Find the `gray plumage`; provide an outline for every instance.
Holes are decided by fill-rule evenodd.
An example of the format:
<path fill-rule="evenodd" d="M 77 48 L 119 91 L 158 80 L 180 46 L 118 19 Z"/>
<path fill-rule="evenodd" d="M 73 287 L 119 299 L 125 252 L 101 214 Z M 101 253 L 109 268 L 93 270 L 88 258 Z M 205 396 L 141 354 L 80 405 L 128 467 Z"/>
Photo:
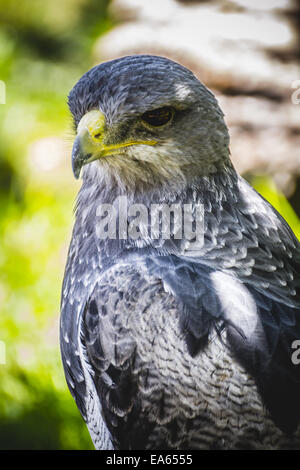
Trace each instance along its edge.
<path fill-rule="evenodd" d="M 125 141 L 157 139 L 157 145 L 128 146 L 117 154 L 100 158 L 82 167 L 83 181 L 78 197 L 75 222 L 62 291 L 61 320 L 61 352 L 67 381 L 97 449 L 179 449 L 300 448 L 298 426 L 300 419 L 300 367 L 292 363 L 292 342 L 300 338 L 300 256 L 299 243 L 286 222 L 233 168 L 229 156 L 229 137 L 222 113 L 213 95 L 189 70 L 165 58 L 150 56 L 131 56 L 101 64 L 85 74 L 70 92 L 69 105 L 77 127 L 83 116 L 93 109 L 100 109 L 105 116 L 105 145 L 112 146 Z M 185 239 L 176 239 L 174 230 L 169 239 L 153 239 L 147 235 L 147 224 L 142 228 L 140 240 L 124 239 L 104 240 L 99 237 L 99 203 L 116 204 L 118 196 L 126 196 L 129 205 L 139 203 L 149 207 L 154 203 L 203 205 L 204 211 L 204 243 L 198 246 Z M 149 111 L 166 107 L 175 111 L 172 121 L 158 129 L 143 125 L 140 117 Z"/>

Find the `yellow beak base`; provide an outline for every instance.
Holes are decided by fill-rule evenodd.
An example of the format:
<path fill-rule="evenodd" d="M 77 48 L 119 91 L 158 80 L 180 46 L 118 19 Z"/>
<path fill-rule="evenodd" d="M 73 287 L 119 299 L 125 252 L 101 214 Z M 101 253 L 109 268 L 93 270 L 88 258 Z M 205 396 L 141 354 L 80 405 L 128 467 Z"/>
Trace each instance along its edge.
<path fill-rule="evenodd" d="M 100 110 L 92 110 L 85 114 L 79 122 L 77 130 L 77 136 L 74 142 L 72 154 L 72 167 L 75 178 L 79 178 L 80 172 L 82 166 L 102 157 L 105 157 L 114 154 L 120 153 L 120 149 L 131 146 L 138 145 L 148 145 L 152 146 L 158 143 L 152 140 L 138 141 L 131 140 L 122 142 L 119 144 L 108 146 L 103 143 L 107 133 L 107 128 L 105 116 Z"/>

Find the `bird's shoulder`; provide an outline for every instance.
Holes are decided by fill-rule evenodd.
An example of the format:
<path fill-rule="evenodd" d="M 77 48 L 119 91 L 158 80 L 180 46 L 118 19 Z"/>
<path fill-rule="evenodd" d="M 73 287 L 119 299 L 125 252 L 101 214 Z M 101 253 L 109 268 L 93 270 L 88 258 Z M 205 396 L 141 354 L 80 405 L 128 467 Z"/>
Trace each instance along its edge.
<path fill-rule="evenodd" d="M 81 336 L 89 366 L 101 404 L 102 413 L 116 447 L 130 448 L 133 441 L 136 449 L 151 445 L 148 440 L 151 435 L 162 447 L 175 446 L 174 439 L 180 441 L 187 432 L 185 428 L 187 416 L 192 420 L 210 420 L 215 407 L 214 392 L 226 401 L 229 415 L 233 419 L 233 401 L 227 391 L 234 377 L 241 389 L 247 386 L 256 406 L 260 406 L 260 400 L 255 391 L 253 380 L 231 355 L 222 338 L 222 313 L 215 299 L 214 286 L 209 283 L 209 270 L 204 266 L 198 266 L 198 272 L 193 270 L 190 261 L 171 255 L 158 257 L 144 256 L 117 263 L 105 270 L 99 278 L 86 304 L 81 325 Z M 205 321 L 212 322 L 220 327 L 218 332 L 207 325 Z M 207 332 L 206 341 L 201 340 L 205 327 Z M 240 393 L 241 407 L 245 397 Z M 189 393 L 194 394 L 192 399 L 187 398 Z M 182 429 L 176 429 L 182 420 Z"/>
<path fill-rule="evenodd" d="M 254 379 L 266 405 L 276 423 L 286 431 L 294 430 L 300 418 L 300 409 L 297 397 L 300 392 L 300 369 L 292 361 L 295 341 L 300 338 L 300 311 L 296 296 L 275 295 L 272 289 L 262 289 L 259 282 L 254 283 L 238 277 L 236 273 L 211 267 L 202 262 L 188 257 L 170 254 L 160 256 L 146 255 L 113 265 L 101 276 L 87 304 L 85 314 L 85 335 L 87 351 L 94 368 L 102 371 L 115 368 L 132 372 L 132 368 L 140 351 L 147 352 L 149 361 L 153 359 L 156 350 L 151 347 L 159 336 L 165 342 L 167 334 L 172 335 L 172 327 L 167 320 L 171 318 L 177 329 L 177 350 L 184 350 L 187 356 L 196 357 L 207 348 L 212 332 L 220 335 L 226 330 L 226 340 L 223 347 L 228 350 Z M 290 288 L 299 291 L 298 259 L 296 255 L 294 260 L 289 261 L 289 271 L 294 273 Z"/>

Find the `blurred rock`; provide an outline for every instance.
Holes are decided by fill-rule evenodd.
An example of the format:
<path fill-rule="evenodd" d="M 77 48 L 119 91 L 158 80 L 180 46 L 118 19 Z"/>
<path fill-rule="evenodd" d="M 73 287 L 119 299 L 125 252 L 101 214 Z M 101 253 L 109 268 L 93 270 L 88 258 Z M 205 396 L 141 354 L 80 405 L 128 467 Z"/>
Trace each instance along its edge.
<path fill-rule="evenodd" d="M 198 0 L 153 0 L 147 3 L 136 0 L 112 0 L 110 12 L 118 23 L 116 27 L 97 41 L 94 52 L 96 62 L 136 53 L 148 53 L 164 55 L 190 68 L 216 95 L 225 113 L 226 121 L 230 129 L 232 158 L 237 169 L 248 177 L 261 173 L 271 175 L 279 188 L 289 197 L 294 193 L 300 176 L 300 105 L 292 103 L 293 83 L 300 78 L 300 2 L 291 0 L 218 0 L 212 1 Z"/>

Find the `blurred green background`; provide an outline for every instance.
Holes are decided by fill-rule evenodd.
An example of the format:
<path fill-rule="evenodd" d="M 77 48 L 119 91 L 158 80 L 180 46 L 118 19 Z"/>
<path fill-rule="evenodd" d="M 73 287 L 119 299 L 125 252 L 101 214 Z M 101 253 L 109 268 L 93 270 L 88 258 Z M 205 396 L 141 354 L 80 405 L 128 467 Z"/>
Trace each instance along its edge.
<path fill-rule="evenodd" d="M 66 102 L 69 91 L 82 74 L 92 66 L 91 51 L 95 40 L 112 25 L 107 15 L 108 0 L 24 0 L 0 0 L 0 79 L 6 83 L 6 104 L 0 104 L 0 303 L 0 339 L 6 345 L 6 364 L 0 364 L 0 449 L 86 449 L 93 448 L 89 435 L 66 386 L 63 374 L 58 343 L 60 290 L 73 220 L 73 208 L 78 185 L 72 175 L 70 167 L 70 148 L 72 140 L 72 128 Z"/>
<path fill-rule="evenodd" d="M 93 447 L 84 423 L 67 388 L 61 364 L 58 340 L 60 291 L 72 226 L 74 201 L 79 185 L 73 178 L 70 165 L 70 150 L 72 143 L 72 126 L 66 103 L 67 94 L 80 76 L 92 66 L 92 51 L 96 40 L 113 26 L 107 10 L 109 0 L 30 0 L 0 0 L 0 79 L 6 83 L 6 104 L 0 104 L 0 303 L 0 340 L 6 349 L 6 362 L 0 365 L 0 449 L 92 449 Z M 264 177 L 252 181 L 259 191 L 282 213 L 299 237 L 300 233 L 299 219 L 284 196 L 280 195 L 271 181 Z"/>

